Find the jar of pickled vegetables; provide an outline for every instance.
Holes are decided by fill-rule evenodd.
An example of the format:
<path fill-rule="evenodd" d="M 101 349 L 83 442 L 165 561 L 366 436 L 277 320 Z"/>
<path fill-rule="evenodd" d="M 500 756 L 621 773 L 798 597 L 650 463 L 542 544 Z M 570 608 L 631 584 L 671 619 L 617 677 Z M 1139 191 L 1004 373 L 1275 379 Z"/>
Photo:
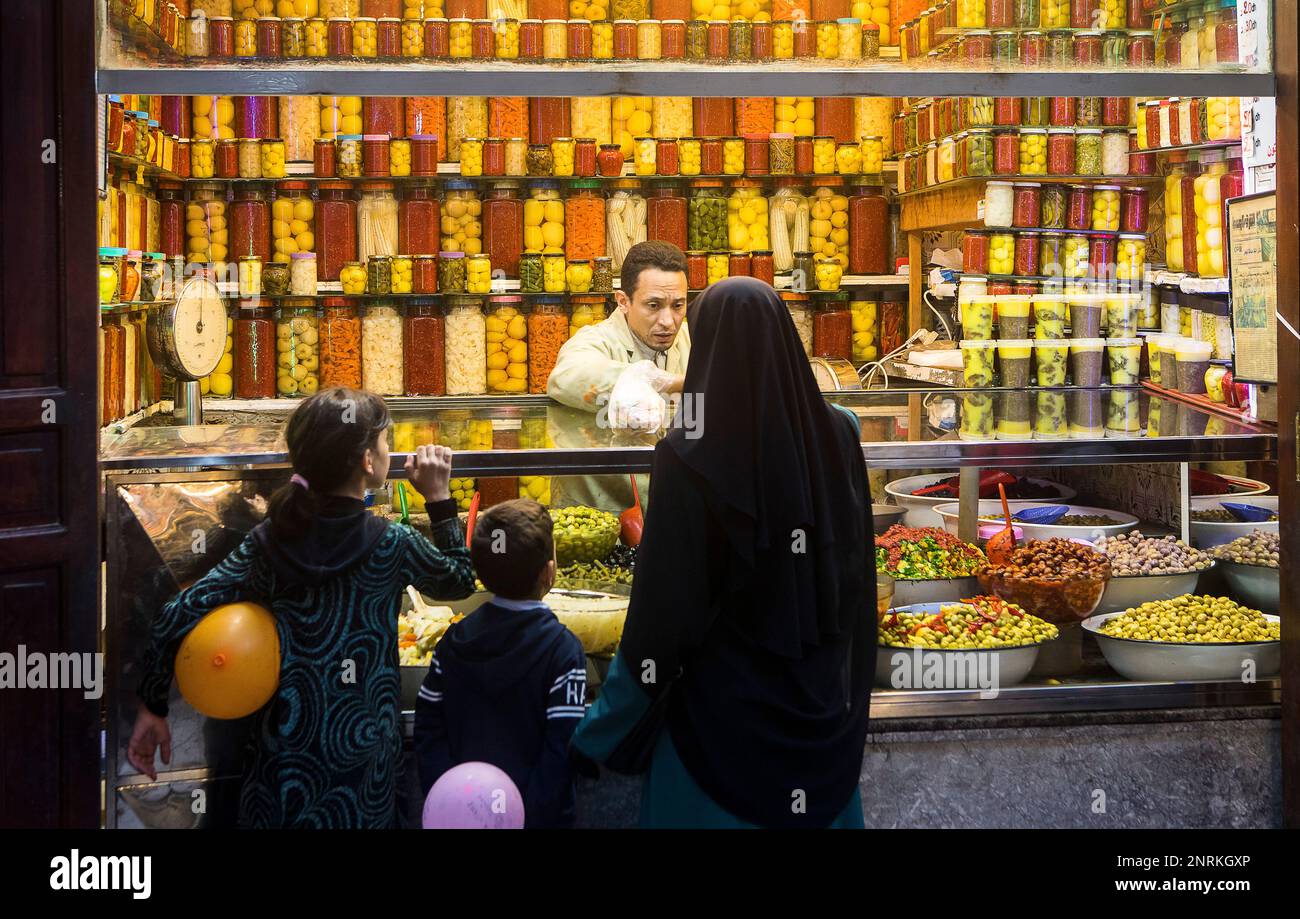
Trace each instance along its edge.
<path fill-rule="evenodd" d="M 1047 173 L 1054 175 L 1068 175 L 1074 173 L 1076 156 L 1076 136 L 1073 128 L 1054 127 L 1047 130 Z M 1022 132 L 1022 149 L 1025 142 L 1026 132 Z"/>
<path fill-rule="evenodd" d="M 486 344 L 486 318 L 483 312 L 482 297 L 452 296 L 447 298 L 448 309 L 444 324 L 446 363 L 445 383 L 447 395 L 481 395 L 487 391 Z"/>
<path fill-rule="evenodd" d="M 1145 233 L 1120 233 L 1118 239 L 1115 266 L 1115 278 L 1120 281 L 1139 281 L 1144 279 L 1147 248 L 1147 242 Z"/>
<path fill-rule="evenodd" d="M 362 173 L 362 135 L 339 135 L 336 158 L 336 173 L 341 178 L 359 178 Z"/>
<path fill-rule="evenodd" d="M 991 236 L 989 232 L 980 230 L 968 230 L 963 234 L 962 245 L 963 258 L 962 267 L 964 273 L 981 275 L 989 273 L 990 253 L 990 242 Z"/>
<path fill-rule="evenodd" d="M 546 394 L 550 374 L 556 364 L 559 351 L 569 336 L 569 319 L 564 310 L 562 298 L 557 297 L 540 297 L 535 300 L 527 317 L 528 365 L 528 392 L 535 394 Z"/>
<path fill-rule="evenodd" d="M 485 294 L 491 292 L 492 284 L 492 268 L 489 256 L 483 253 L 478 253 L 466 256 L 466 292 L 470 294 Z"/>
<path fill-rule="evenodd" d="M 446 320 L 436 300 L 414 299 L 408 304 L 405 314 L 403 329 L 404 358 L 403 363 L 404 392 L 408 396 L 441 396 L 446 394 Z"/>
<path fill-rule="evenodd" d="M 1019 131 L 1012 129 L 995 131 L 992 136 L 992 175 L 1015 175 L 1020 169 L 1020 160 L 1022 148 Z M 1041 132 L 1041 146 L 1045 148 L 1045 132 Z M 1044 150 L 1042 168 L 1041 175 L 1045 170 L 1045 149 Z M 1031 152 L 1030 166 L 1034 165 Z M 908 190 L 914 190 L 910 184 Z"/>
<path fill-rule="evenodd" d="M 812 356 L 852 360 L 852 318 L 847 291 L 831 290 L 814 295 Z"/>
<path fill-rule="evenodd" d="M 688 248 L 693 250 L 714 251 L 727 247 L 729 238 L 728 221 L 728 199 L 724 197 L 722 181 L 713 179 L 700 179 L 692 182 L 688 191 L 687 222 Z"/>
<path fill-rule="evenodd" d="M 1015 253 L 1015 235 L 1008 232 L 992 232 L 988 238 L 988 262 L 986 272 L 991 275 L 1009 275 L 1013 273 L 1015 265 L 1014 257 Z M 977 269 L 977 273 L 984 273 Z"/>
<path fill-rule="evenodd" d="M 562 253 L 545 253 L 542 257 L 542 267 L 543 291 L 547 293 L 563 293 L 567 290 L 566 261 Z"/>

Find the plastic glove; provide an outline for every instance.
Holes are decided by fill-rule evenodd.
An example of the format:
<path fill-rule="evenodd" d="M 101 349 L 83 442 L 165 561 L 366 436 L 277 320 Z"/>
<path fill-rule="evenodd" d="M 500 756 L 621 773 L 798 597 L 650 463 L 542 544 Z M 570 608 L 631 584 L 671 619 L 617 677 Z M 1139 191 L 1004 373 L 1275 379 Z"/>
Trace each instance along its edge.
<path fill-rule="evenodd" d="M 619 378 L 610 394 L 607 419 L 610 427 L 617 429 L 630 429 L 640 431 L 657 431 L 666 424 L 667 405 L 652 380 L 665 385 L 664 377 L 670 383 L 673 377 L 656 368 L 651 361 L 641 361 L 631 365 Z"/>

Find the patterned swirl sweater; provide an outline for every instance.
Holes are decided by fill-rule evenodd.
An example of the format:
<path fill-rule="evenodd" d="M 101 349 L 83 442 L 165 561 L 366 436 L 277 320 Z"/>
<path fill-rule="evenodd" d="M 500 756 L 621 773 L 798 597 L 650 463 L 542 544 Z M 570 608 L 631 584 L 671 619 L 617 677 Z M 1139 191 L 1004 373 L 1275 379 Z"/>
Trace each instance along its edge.
<path fill-rule="evenodd" d="M 406 585 L 413 584 L 426 595 L 446 599 L 461 599 L 474 591 L 474 573 L 452 501 L 429 506 L 434 538 L 432 543 L 411 528 L 374 517 L 353 499 L 329 498 L 308 537 L 287 547 L 270 538 L 269 522 L 259 525 L 226 559 L 167 604 L 155 620 L 139 695 L 151 712 L 165 716 L 176 653 L 182 639 L 213 607 L 240 600 L 260 602 L 275 616 L 281 651 L 280 683 L 274 698 L 256 714 L 240 802 L 241 827 L 380 828 L 397 824 L 396 781 L 401 751 L 397 617 Z"/>

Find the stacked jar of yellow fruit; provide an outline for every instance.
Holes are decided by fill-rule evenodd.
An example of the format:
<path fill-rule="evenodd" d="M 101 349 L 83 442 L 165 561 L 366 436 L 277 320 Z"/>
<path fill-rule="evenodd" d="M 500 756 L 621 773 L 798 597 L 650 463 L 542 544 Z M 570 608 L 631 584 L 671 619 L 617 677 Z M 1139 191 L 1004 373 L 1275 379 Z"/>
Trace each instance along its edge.
<path fill-rule="evenodd" d="M 570 18 L 595 22 L 607 20 L 609 4 L 608 0 L 570 0 L 569 7 Z"/>
<path fill-rule="evenodd" d="M 309 182 L 289 179 L 276 185 L 277 196 L 272 205 L 272 233 L 274 250 L 273 261 L 289 264 L 294 253 L 315 251 L 314 228 L 314 208 Z"/>
<path fill-rule="evenodd" d="M 191 138 L 213 140 L 234 139 L 234 100 L 228 96 L 194 96 L 191 101 Z"/>
<path fill-rule="evenodd" d="M 809 136 L 814 134 L 815 126 L 815 111 L 813 97 L 777 97 L 774 108 L 775 124 L 774 133 L 788 133 L 797 136 Z"/>
<path fill-rule="evenodd" d="M 210 375 L 200 380 L 200 390 L 204 396 L 221 399 L 228 398 L 232 395 L 233 387 L 233 344 L 234 320 L 228 314 L 226 322 L 226 334 L 223 354 L 217 366 Z"/>
<path fill-rule="evenodd" d="M 618 97 L 614 99 L 612 110 L 612 142 L 620 144 L 625 160 L 630 160 L 633 155 L 636 137 L 653 136 L 653 100 L 648 97 Z M 694 133 L 688 129 L 687 135 Z"/>
<path fill-rule="evenodd" d="M 728 240 L 730 250 L 750 252 L 770 249 L 768 201 L 764 196 L 761 182 L 743 179 L 734 182 L 732 192 L 728 199 Z"/>
<path fill-rule="evenodd" d="M 548 449 L 554 447 L 554 441 L 547 436 L 546 418 L 526 418 L 521 421 L 519 440 L 520 449 Z M 519 498 L 530 498 L 548 506 L 551 500 L 551 478 L 547 476 L 519 476 Z"/>
<path fill-rule="evenodd" d="M 878 306 L 876 302 L 866 299 L 851 302 L 852 341 L 852 361 L 857 362 L 875 361 L 878 356 L 878 330 L 877 326 Z"/>
<path fill-rule="evenodd" d="M 518 296 L 500 296 L 491 298 L 490 311 L 486 319 L 487 391 L 499 393 L 521 393 L 527 390 L 528 352 L 526 319 L 522 312 L 523 298 Z"/>
<path fill-rule="evenodd" d="M 563 254 L 565 241 L 565 212 L 558 181 L 541 179 L 530 183 L 529 199 L 524 202 L 523 240 L 525 253 Z"/>
<path fill-rule="evenodd" d="M 839 262 L 842 271 L 847 270 L 849 241 L 848 218 L 848 198 L 844 195 L 841 182 L 837 179 L 814 180 L 815 188 L 810 199 L 809 249 L 812 253 Z"/>
<path fill-rule="evenodd" d="M 362 134 L 362 99 L 358 96 L 320 96 L 320 138 L 334 140 L 340 135 Z"/>
<path fill-rule="evenodd" d="M 854 0 L 850 9 L 850 16 L 860 20 L 864 23 L 872 22 L 879 26 L 880 34 L 880 45 L 887 45 L 895 44 L 897 39 L 890 30 L 890 0 Z"/>

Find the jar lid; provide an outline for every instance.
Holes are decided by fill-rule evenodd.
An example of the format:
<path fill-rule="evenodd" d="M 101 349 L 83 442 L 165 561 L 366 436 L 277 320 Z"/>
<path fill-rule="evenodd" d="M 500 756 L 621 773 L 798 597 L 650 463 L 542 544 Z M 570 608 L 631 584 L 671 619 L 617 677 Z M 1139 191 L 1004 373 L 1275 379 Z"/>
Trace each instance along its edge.
<path fill-rule="evenodd" d="M 769 140 L 793 140 L 794 136 L 793 133 L 776 132 L 768 135 Z"/>
<path fill-rule="evenodd" d="M 362 140 L 366 142 L 387 142 L 390 138 L 390 134 L 362 134 Z M 470 140 L 470 138 L 465 138 L 465 140 Z"/>
<path fill-rule="evenodd" d="M 363 191 L 380 191 L 391 190 L 395 187 L 391 181 L 381 180 L 372 180 L 359 183 L 359 188 Z"/>
<path fill-rule="evenodd" d="M 561 305 L 564 299 L 563 295 L 555 294 L 534 295 L 533 299 L 534 305 Z"/>
<path fill-rule="evenodd" d="M 1022 187 L 1037 188 L 1041 187 L 1041 183 L 1035 182 L 1016 182 L 1012 184 L 1016 187 Z M 993 184 L 991 181 L 987 184 Z M 1000 184 L 1006 184 L 1005 182 Z"/>
<path fill-rule="evenodd" d="M 359 134 L 340 134 L 337 139 L 341 142 L 350 142 L 362 140 L 363 135 Z"/>
<path fill-rule="evenodd" d="M 569 187 L 577 189 L 587 189 L 598 188 L 602 185 L 598 179 L 588 178 L 581 178 L 572 180 Z"/>
<path fill-rule="evenodd" d="M 844 18 L 839 18 L 835 21 L 841 25 L 861 25 L 861 18 L 846 17 Z"/>
<path fill-rule="evenodd" d="M 470 180 L 464 179 L 448 179 L 443 187 L 447 190 L 471 190 L 476 188 L 476 183 Z"/>
<path fill-rule="evenodd" d="M 353 304 L 353 300 L 347 297 L 335 296 L 328 296 L 321 298 L 320 303 L 323 308 L 334 308 L 351 307 Z"/>
<path fill-rule="evenodd" d="M 704 250 L 699 250 L 694 249 L 688 250 L 684 253 L 689 257 L 705 257 L 708 253 Z"/>
<path fill-rule="evenodd" d="M 534 179 L 529 182 L 530 187 L 544 189 L 558 189 L 560 185 L 559 181 L 555 179 L 541 178 Z"/>
<path fill-rule="evenodd" d="M 844 302 L 848 302 L 850 295 L 847 290 L 840 290 L 836 291 L 817 291 L 813 292 L 814 300 L 829 304 L 836 304 Z"/>
<path fill-rule="evenodd" d="M 101 247 L 99 250 L 100 257 L 107 258 L 125 256 L 128 250 L 124 248 L 116 247 Z"/>
<path fill-rule="evenodd" d="M 295 252 L 290 254 L 290 259 L 304 259 L 309 258 L 314 260 L 316 257 L 316 253 L 312 252 Z"/>
<path fill-rule="evenodd" d="M 311 186 L 309 182 L 301 180 L 285 180 L 277 183 L 275 188 L 279 191 L 309 191 Z"/>
<path fill-rule="evenodd" d="M 617 143 L 604 143 L 599 145 L 601 150 L 612 150 L 616 149 L 621 150 L 621 145 Z"/>
<path fill-rule="evenodd" d="M 574 142 L 574 138 L 570 137 L 562 136 L 553 137 L 551 143 L 565 143 Z"/>
<path fill-rule="evenodd" d="M 444 259 L 455 259 L 464 257 L 465 253 L 458 251 L 443 251 L 439 253 L 439 258 Z"/>
<path fill-rule="evenodd" d="M 773 251 L 766 249 L 758 249 L 756 250 L 752 250 L 751 255 L 755 257 L 763 256 L 765 257 L 773 255 Z"/>
<path fill-rule="evenodd" d="M 493 295 L 488 297 L 488 302 L 492 304 L 518 304 L 522 303 L 524 299 L 522 296 L 514 294 L 507 294 L 503 295 Z"/>
<path fill-rule="evenodd" d="M 439 136 L 432 134 L 414 134 L 410 136 L 410 140 L 424 142 L 436 142 Z"/>
<path fill-rule="evenodd" d="M 690 182 L 691 188 L 721 188 L 725 183 L 719 179 L 695 179 Z"/>
<path fill-rule="evenodd" d="M 328 181 L 322 181 L 318 183 L 317 188 L 321 190 L 350 190 L 352 187 L 352 183 L 348 181 L 343 181 L 332 180 Z"/>

